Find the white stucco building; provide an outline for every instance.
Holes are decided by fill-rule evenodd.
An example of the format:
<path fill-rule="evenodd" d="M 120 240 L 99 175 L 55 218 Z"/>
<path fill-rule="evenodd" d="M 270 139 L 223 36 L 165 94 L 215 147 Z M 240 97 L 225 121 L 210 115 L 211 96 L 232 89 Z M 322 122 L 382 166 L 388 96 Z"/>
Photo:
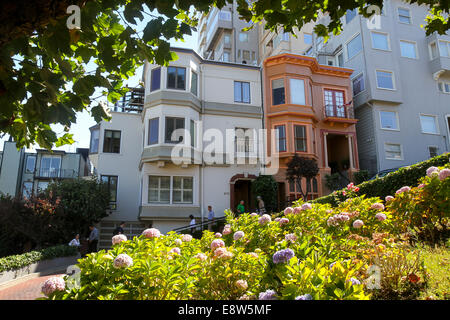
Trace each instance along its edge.
<path fill-rule="evenodd" d="M 189 224 L 189 215 L 193 215 L 198 221 L 207 217 L 207 206 L 212 205 L 216 217 L 222 216 L 227 208 L 235 208 L 240 200 L 244 200 L 247 212 L 257 207 L 250 190 L 250 182 L 258 176 L 260 171 L 260 162 L 253 156 L 249 157 L 255 146 L 255 136 L 236 138 L 232 135 L 228 141 L 229 147 L 245 156 L 242 164 L 237 164 L 236 152 L 232 158 L 226 158 L 224 151 L 227 146 L 226 136 L 238 129 L 262 129 L 261 77 L 259 68 L 247 65 L 204 60 L 192 50 L 172 48 L 179 58 L 167 67 L 145 64 L 143 78 L 146 87 L 142 96 L 136 95 L 114 109 L 111 122 L 102 122 L 91 128 L 90 158 L 97 174 L 111 185 L 111 214 L 101 222 L 101 246 L 109 246 L 112 229 L 123 220 L 127 225 L 125 232 L 130 236 L 139 234 L 142 229 L 151 225 L 165 232 Z M 214 159 L 209 159 L 202 151 L 211 151 Z M 180 128 L 181 137 L 176 137 L 177 132 Z M 185 152 L 174 152 L 174 148 Z M 223 145 L 223 152 L 218 146 Z"/>

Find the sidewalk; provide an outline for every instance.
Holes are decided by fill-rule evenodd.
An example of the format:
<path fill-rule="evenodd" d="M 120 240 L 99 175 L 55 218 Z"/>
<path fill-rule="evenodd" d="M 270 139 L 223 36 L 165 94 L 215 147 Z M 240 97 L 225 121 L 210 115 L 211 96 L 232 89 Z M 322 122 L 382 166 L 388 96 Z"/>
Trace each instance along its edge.
<path fill-rule="evenodd" d="M 56 275 L 52 275 L 40 276 L 13 284 L 4 288 L 0 288 L 0 300 L 34 300 L 40 297 L 45 297 L 41 292 L 41 287 L 44 282 L 49 278 Z M 59 272 L 57 275 L 61 275 Z"/>

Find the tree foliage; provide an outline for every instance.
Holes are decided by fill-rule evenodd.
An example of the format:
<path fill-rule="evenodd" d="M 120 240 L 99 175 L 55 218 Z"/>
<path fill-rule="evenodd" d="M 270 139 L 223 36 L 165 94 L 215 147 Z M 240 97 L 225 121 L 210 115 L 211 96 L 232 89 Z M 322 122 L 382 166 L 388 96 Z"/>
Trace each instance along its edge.
<path fill-rule="evenodd" d="M 229 0 L 79 0 L 75 1 L 7 0 L 2 2 L 0 39 L 0 133 L 12 135 L 18 147 L 29 146 L 36 142 L 42 147 L 48 148 L 73 143 L 73 138 L 69 131 L 72 124 L 76 122 L 76 113 L 86 110 L 98 121 L 109 118 L 108 108 L 99 98 L 106 97 L 108 102 L 115 103 L 128 90 L 123 87 L 124 80 L 135 74 L 137 69 L 146 60 L 163 65 L 178 57 L 170 50 L 169 39 L 183 39 L 193 31 L 197 24 L 197 13 L 207 13 L 212 6 L 223 7 Z M 340 19 L 347 11 L 358 7 L 363 15 L 367 15 L 366 8 L 370 5 L 381 6 L 382 0 L 337 1 L 311 0 L 257 0 L 250 3 L 245 0 L 237 0 L 237 9 L 241 17 L 253 25 L 265 21 L 265 28 L 275 31 L 281 26 L 288 33 L 319 17 L 319 12 L 326 12 L 330 16 L 329 25 L 316 25 L 316 33 L 326 37 L 329 33 L 338 34 L 342 28 Z M 443 16 L 449 12 L 449 1 L 409 0 L 410 3 L 430 5 L 431 11 L 426 28 L 427 34 L 436 31 L 442 34 L 449 30 L 448 19 Z M 81 29 L 68 29 L 66 23 L 70 14 L 65 11 L 70 4 L 77 4 L 81 9 Z M 62 124 L 65 133 L 58 135 L 51 129 L 50 124 Z M 141 21 L 146 24 L 143 30 L 136 30 Z M 88 66 L 94 66 L 91 72 L 86 72 Z M 96 88 L 102 95 L 95 96 Z"/>
<path fill-rule="evenodd" d="M 291 183 L 295 183 L 305 201 L 306 201 L 309 193 L 308 187 L 306 190 L 303 190 L 302 183 L 303 178 L 305 178 L 307 186 L 311 186 L 311 180 L 319 174 L 319 169 L 316 160 L 311 158 L 299 157 L 296 153 L 293 158 L 289 161 L 287 165 L 286 176 L 287 180 L 291 182 Z"/>

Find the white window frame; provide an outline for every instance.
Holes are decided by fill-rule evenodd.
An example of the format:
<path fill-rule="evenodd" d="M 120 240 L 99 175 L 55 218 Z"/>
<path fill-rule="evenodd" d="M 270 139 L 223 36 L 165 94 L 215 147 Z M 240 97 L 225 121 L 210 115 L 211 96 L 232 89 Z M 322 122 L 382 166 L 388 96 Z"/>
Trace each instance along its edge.
<path fill-rule="evenodd" d="M 249 41 L 249 36 L 248 32 L 240 32 L 238 36 L 239 38 L 239 42 L 244 43 L 248 43 Z M 245 41 L 241 40 L 241 35 L 245 35 L 244 34 L 246 35 L 246 39 Z"/>
<path fill-rule="evenodd" d="M 429 158 L 433 158 L 432 157 L 430 153 L 430 148 L 436 148 L 436 154 L 437 152 L 436 156 L 440 155 L 439 154 L 439 146 L 433 145 L 429 145 L 427 146 L 428 152 L 428 154 Z"/>
<path fill-rule="evenodd" d="M 385 142 L 384 144 L 384 148 L 385 158 L 387 160 L 393 160 L 400 161 L 404 160 L 404 155 L 403 148 L 402 144 L 398 143 L 389 142 Z M 386 148 L 387 145 L 398 145 L 400 148 L 400 158 L 388 158 L 386 152 L 387 151 Z"/>
<path fill-rule="evenodd" d="M 187 175 L 177 174 L 173 175 L 155 174 L 148 174 L 147 177 L 147 204 L 154 206 L 195 206 L 196 202 L 196 186 L 195 188 L 196 177 L 192 175 Z M 150 202 L 149 191 L 150 177 L 169 177 L 169 202 L 164 202 L 158 201 Z M 173 202 L 174 182 L 174 177 L 188 178 L 192 178 L 192 202 Z M 160 182 L 158 187 L 160 191 Z"/>
<path fill-rule="evenodd" d="M 179 205 L 180 204 L 184 205 L 187 204 L 191 204 L 191 206 L 194 202 L 194 177 L 192 176 L 187 176 L 177 175 L 173 175 L 175 176 L 171 176 L 171 197 L 170 195 L 171 200 L 171 204 Z M 174 186 L 174 179 L 177 178 L 191 178 L 192 180 L 192 190 L 191 188 L 192 196 L 192 202 L 184 202 L 186 201 L 175 202 L 173 198 L 174 198 L 174 195 L 173 195 L 175 191 Z M 190 190 L 188 189 L 184 189 L 182 185 L 182 189 L 181 189 L 177 191 L 181 191 L 182 197 L 183 199 L 183 190 Z M 181 183 L 184 184 L 184 182 Z"/>
<path fill-rule="evenodd" d="M 431 61 L 436 59 L 440 57 L 440 53 L 437 41 L 432 41 L 428 44 L 429 60 Z M 433 43 L 436 47 L 436 55 L 437 56 L 433 57 L 431 46 Z"/>
<path fill-rule="evenodd" d="M 152 175 L 148 175 L 147 186 L 147 203 L 152 205 L 154 204 L 165 205 L 172 204 L 172 192 L 171 194 L 172 186 L 172 176 L 169 176 L 161 174 L 160 175 L 154 174 L 150 174 Z M 161 187 L 160 178 L 158 181 L 158 201 L 150 201 L 150 177 L 155 177 L 159 178 L 164 177 L 168 177 L 169 179 L 169 200 L 168 202 L 164 202 L 160 201 L 161 196 L 160 198 Z"/>
<path fill-rule="evenodd" d="M 436 135 L 440 135 L 440 133 L 438 119 L 437 115 L 430 114 L 426 114 L 420 113 L 419 116 L 419 121 L 421 129 L 421 133 L 425 134 Z M 421 118 L 422 116 L 425 117 L 433 117 L 435 121 L 436 132 L 424 132 L 423 130 Z"/>
<path fill-rule="evenodd" d="M 363 46 L 361 34 L 359 31 L 358 33 L 354 34 L 345 44 L 345 49 L 346 53 L 345 57 L 347 62 L 354 58 L 363 52 Z M 361 50 L 357 53 L 351 57 L 349 57 L 348 50 L 348 44 L 352 41 L 359 36 L 360 36 L 361 46 Z"/>
<path fill-rule="evenodd" d="M 374 31 L 369 32 L 371 33 L 370 38 L 371 36 L 371 43 L 372 49 L 376 50 L 385 51 L 392 51 L 391 48 L 390 38 L 389 33 L 386 32 Z M 374 41 L 372 35 L 374 34 L 378 34 L 385 35 L 387 40 L 387 49 L 377 48 L 374 45 Z"/>
<path fill-rule="evenodd" d="M 438 39 L 437 42 L 438 52 L 438 56 L 441 57 L 446 58 L 450 58 L 450 41 L 449 41 L 442 39 Z M 442 55 L 440 44 L 438 43 L 442 42 L 446 43 L 447 49 L 447 56 Z"/>
<path fill-rule="evenodd" d="M 379 69 L 375 69 L 375 80 L 377 89 L 383 90 L 396 91 L 396 87 L 395 74 L 393 71 L 389 70 Z M 382 72 L 391 73 L 392 75 L 392 79 L 393 87 L 392 89 L 390 88 L 379 87 L 378 85 L 377 74 L 378 71 Z"/>
<path fill-rule="evenodd" d="M 450 82 L 440 81 L 436 82 L 438 83 L 438 92 L 441 93 L 446 94 L 450 94 Z M 449 88 L 449 89 L 448 93 L 445 89 L 446 84 Z M 442 85 L 443 90 L 442 92 L 439 88 L 440 85 Z"/>
<path fill-rule="evenodd" d="M 416 41 L 408 40 L 404 39 L 400 39 L 399 42 L 400 53 L 400 57 L 414 60 L 418 60 L 419 58 L 419 53 L 417 43 Z M 409 43 L 414 45 L 414 48 L 416 57 L 414 58 L 403 56 L 401 50 L 401 43 L 404 42 Z"/>
<path fill-rule="evenodd" d="M 399 118 L 398 112 L 397 111 L 387 110 L 379 110 L 378 115 L 379 113 L 380 129 L 384 130 L 393 131 L 400 131 Z M 381 116 L 381 112 L 388 112 L 395 113 L 396 123 L 396 127 L 398 128 L 389 128 L 383 127 L 382 122 Z"/>
<path fill-rule="evenodd" d="M 25 165 L 25 173 L 28 174 L 34 173 L 36 169 L 37 159 L 37 155 L 35 154 L 28 154 L 26 158 Z M 34 158 L 34 163 L 32 171 L 28 171 L 28 162 L 30 158 Z"/>
<path fill-rule="evenodd" d="M 409 8 L 403 7 L 397 7 L 397 21 L 400 23 L 407 25 L 411 25 L 413 24 L 413 20 L 412 16 L 411 11 Z M 407 10 L 409 13 L 409 18 L 410 22 L 408 23 L 402 22 L 400 19 L 400 15 L 399 11 L 400 9 Z"/>

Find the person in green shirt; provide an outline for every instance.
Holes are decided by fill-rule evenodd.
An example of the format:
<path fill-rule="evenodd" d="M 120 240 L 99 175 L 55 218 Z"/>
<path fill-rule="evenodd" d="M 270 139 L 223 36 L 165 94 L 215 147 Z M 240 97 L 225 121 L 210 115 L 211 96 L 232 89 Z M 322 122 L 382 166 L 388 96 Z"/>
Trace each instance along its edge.
<path fill-rule="evenodd" d="M 245 211 L 244 200 L 241 200 L 238 206 L 237 207 L 237 216 L 238 216 L 244 213 Z"/>

